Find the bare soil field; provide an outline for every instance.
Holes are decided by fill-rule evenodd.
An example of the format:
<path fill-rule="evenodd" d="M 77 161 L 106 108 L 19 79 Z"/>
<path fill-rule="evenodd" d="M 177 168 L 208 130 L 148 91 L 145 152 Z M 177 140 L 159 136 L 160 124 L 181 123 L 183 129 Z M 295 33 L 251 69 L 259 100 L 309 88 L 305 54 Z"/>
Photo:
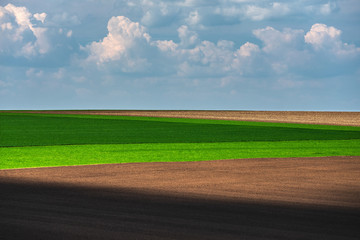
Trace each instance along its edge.
<path fill-rule="evenodd" d="M 360 112 L 326 112 L 304 111 L 211 111 L 183 110 L 179 111 L 171 110 L 60 110 L 54 111 L 49 110 L 45 111 L 30 111 L 36 113 L 80 114 L 107 115 L 132 116 L 162 117 L 179 118 L 213 119 L 226 120 L 248 121 L 271 122 L 298 123 L 311 124 L 337 125 L 360 126 Z"/>
<path fill-rule="evenodd" d="M 198 162 L 154 163 L 138 163 L 6 170 L 0 170 L 0 239 L 194 239 L 360 239 L 360 157 L 323 157 L 314 158 L 245 159 Z"/>

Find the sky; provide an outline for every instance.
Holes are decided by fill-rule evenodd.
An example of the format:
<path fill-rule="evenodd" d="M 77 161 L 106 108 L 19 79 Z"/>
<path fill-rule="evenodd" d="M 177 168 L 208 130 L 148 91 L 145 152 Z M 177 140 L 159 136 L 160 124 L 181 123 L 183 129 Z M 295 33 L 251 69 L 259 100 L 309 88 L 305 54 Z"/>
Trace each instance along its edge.
<path fill-rule="evenodd" d="M 83 0 L 79 1 L 65 0 L 22 0 L 6 1 L 0 0 L 0 109 L 168 109 L 213 110 L 360 111 L 360 0 L 323 1 L 319 0 L 279 1 L 253 0 L 127 0 Z"/>

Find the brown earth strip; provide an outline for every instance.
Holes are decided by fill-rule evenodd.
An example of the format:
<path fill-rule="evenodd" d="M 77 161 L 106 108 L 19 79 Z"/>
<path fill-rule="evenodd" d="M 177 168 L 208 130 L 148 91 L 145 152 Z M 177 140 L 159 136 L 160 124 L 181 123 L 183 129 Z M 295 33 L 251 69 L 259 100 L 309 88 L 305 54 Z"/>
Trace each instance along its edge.
<path fill-rule="evenodd" d="M 0 239 L 20 239 L 32 237 L 39 239 L 357 239 L 360 235 L 360 157 L 325 157 L 315 158 L 246 159 L 198 162 L 163 163 L 140 163 L 4 170 L 0 170 Z"/>
<path fill-rule="evenodd" d="M 49 110 L 45 111 L 23 111 L 21 112 L 44 113 L 71 114 L 82 114 L 105 115 L 134 116 L 160 117 L 181 118 L 211 119 L 226 120 L 271 122 L 297 123 L 312 124 L 337 125 L 356 126 L 360 126 L 360 112 L 326 112 L 304 111 L 209 111 L 205 110 L 201 111 L 191 110 L 183 110 L 179 111 L 173 110 L 58 110 L 54 111 Z"/>
<path fill-rule="evenodd" d="M 276 201 L 294 203 L 354 207 L 360 208 L 360 157 L 315 157 L 311 158 L 280 158 L 246 159 L 190 162 L 136 163 L 77 166 L 0 170 L 0 180 L 14 179 L 28 182 L 62 184 L 90 187 L 121 188 L 143 191 L 161 192 L 167 195 L 169 194 L 237 200 L 266 201 Z"/>

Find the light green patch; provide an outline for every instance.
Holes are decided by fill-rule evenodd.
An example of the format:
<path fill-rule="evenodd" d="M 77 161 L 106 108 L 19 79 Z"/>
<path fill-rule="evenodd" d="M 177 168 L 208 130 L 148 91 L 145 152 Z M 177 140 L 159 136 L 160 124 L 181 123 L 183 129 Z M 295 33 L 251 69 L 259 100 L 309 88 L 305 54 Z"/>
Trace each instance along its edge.
<path fill-rule="evenodd" d="M 360 140 L 328 140 L 326 141 L 291 141 L 269 142 L 242 142 L 220 143 L 171 143 L 149 144 L 122 144 L 88 145 L 50 146 L 22 147 L 0 148 L 0 154 L 1 158 L 0 169 L 20 168 L 54 166 L 82 165 L 95 164 L 118 163 L 143 162 L 164 162 L 195 161 L 248 158 L 285 157 L 302 157 L 335 156 L 360 156 Z"/>

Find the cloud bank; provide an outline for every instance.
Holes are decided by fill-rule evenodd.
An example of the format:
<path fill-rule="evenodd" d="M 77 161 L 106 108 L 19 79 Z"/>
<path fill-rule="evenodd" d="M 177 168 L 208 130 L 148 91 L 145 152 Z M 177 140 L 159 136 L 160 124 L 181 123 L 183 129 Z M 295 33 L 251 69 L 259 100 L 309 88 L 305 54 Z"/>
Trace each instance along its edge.
<path fill-rule="evenodd" d="M 47 102 L 67 106 L 77 103 L 81 106 L 106 108 L 109 104 L 115 108 L 155 108 L 226 108 L 269 109 L 272 105 L 276 109 L 285 109 L 287 102 L 296 108 L 311 109 L 313 103 L 319 106 L 348 106 L 339 109 L 352 108 L 360 104 L 360 99 L 354 89 L 359 89 L 360 59 L 360 35 L 353 29 L 359 29 L 360 4 L 353 0 L 341 1 L 270 1 L 262 0 L 250 1 L 236 0 L 214 1 L 194 0 L 164 1 L 142 0 L 114 1 L 69 1 L 53 2 L 16 0 L 0 7 L 0 106 L 11 107 L 6 103 L 13 102 L 18 107 L 25 103 L 42 106 Z"/>
<path fill-rule="evenodd" d="M 257 78 L 259 72 L 266 76 L 293 74 L 302 75 L 300 69 L 305 69 L 314 65 L 327 63 L 327 67 L 334 66 L 359 59 L 360 49 L 352 44 L 344 43 L 341 39 L 341 30 L 334 27 L 319 23 L 315 23 L 309 30 L 285 28 L 281 30 L 276 29 L 270 26 L 253 30 L 253 35 L 260 41 L 260 45 L 250 42 L 244 42 L 239 48 L 235 48 L 236 43 L 225 39 L 214 42 L 200 39 L 196 31 L 184 24 L 177 28 L 178 40 L 152 40 L 148 30 L 138 22 L 134 22 L 124 16 L 111 17 L 108 23 L 108 35 L 101 40 L 92 42 L 84 47 L 89 56 L 83 61 L 96 63 L 100 70 L 109 65 L 115 66 L 123 72 L 136 72 L 149 71 L 149 69 L 159 69 L 158 65 L 165 69 L 173 69 L 167 73 L 174 76 L 191 77 L 220 77 L 231 76 L 238 77 L 240 81 L 242 75 Z M 346 71 L 356 71 L 357 67 Z M 323 75 L 319 71 L 316 75 Z M 326 60 L 331 56 L 331 61 Z"/>

